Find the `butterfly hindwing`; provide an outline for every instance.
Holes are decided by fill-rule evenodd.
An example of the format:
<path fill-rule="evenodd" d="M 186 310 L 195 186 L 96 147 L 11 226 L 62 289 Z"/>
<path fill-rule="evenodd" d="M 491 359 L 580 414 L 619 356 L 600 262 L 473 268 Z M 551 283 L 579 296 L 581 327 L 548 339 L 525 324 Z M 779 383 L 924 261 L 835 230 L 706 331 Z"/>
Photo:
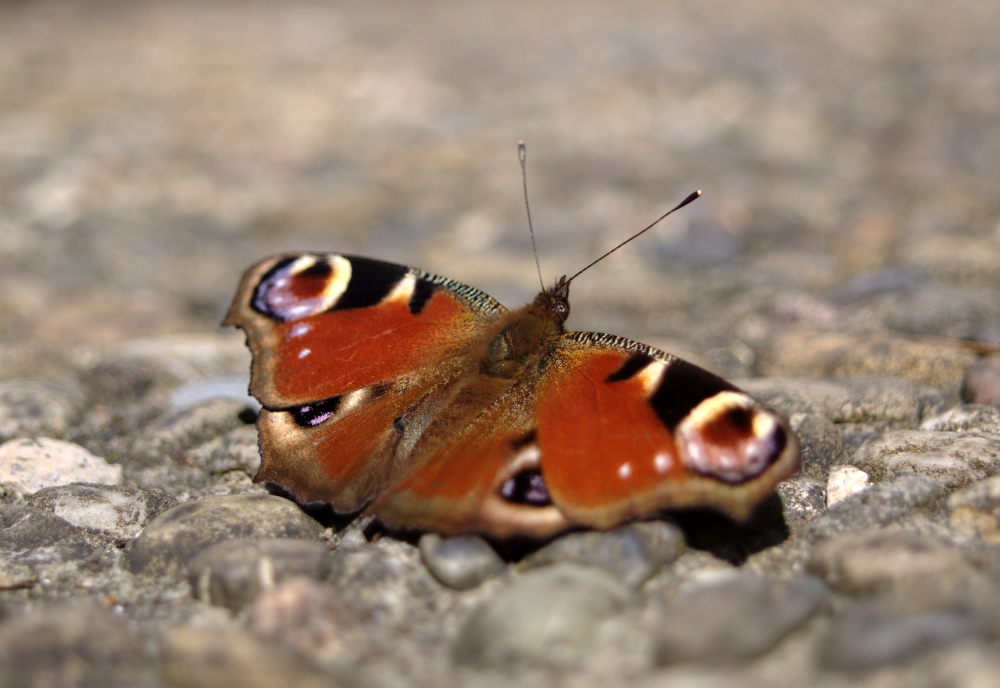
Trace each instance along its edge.
<path fill-rule="evenodd" d="M 603 529 L 659 509 L 703 505 L 714 506 L 737 518 L 745 518 L 761 499 L 798 468 L 797 442 L 783 421 L 752 398 L 716 376 L 661 351 L 618 337 L 589 333 L 567 333 L 539 383 L 536 410 L 542 471 L 553 502 L 571 521 Z"/>

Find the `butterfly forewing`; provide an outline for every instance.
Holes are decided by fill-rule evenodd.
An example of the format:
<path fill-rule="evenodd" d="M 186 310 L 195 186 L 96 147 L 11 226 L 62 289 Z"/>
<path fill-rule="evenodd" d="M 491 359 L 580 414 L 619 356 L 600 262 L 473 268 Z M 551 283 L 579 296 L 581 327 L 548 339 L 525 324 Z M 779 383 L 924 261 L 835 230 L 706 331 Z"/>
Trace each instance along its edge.
<path fill-rule="evenodd" d="M 457 354 L 483 326 L 499 317 L 505 311 L 492 297 L 465 285 L 404 266 L 352 256 L 332 254 L 296 254 L 275 257 L 261 262 L 246 273 L 225 322 L 245 329 L 253 358 L 250 392 L 267 408 L 285 408 L 336 397 L 378 382 L 392 381 Z"/>

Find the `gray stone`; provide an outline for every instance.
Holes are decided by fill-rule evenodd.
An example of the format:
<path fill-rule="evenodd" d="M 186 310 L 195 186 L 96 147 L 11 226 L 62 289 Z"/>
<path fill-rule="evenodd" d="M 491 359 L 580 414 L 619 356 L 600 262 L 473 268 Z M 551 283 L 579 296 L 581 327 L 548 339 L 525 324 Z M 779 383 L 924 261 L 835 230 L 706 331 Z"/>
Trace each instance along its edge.
<path fill-rule="evenodd" d="M 166 684 L 178 688 L 218 688 L 222 686 L 238 686 L 242 688 L 337 688 L 341 684 L 333 677 L 311 668 L 291 653 L 269 644 L 262 643 L 245 633 L 182 627 L 170 630 L 163 641 L 162 676 Z"/>
<path fill-rule="evenodd" d="M 563 535 L 527 558 L 527 563 L 532 566 L 542 566 L 560 562 L 568 562 L 599 568 L 611 574 L 628 587 L 636 589 L 652 576 L 663 566 L 677 559 L 685 549 L 684 533 L 676 526 L 662 521 L 651 521 L 632 524 L 603 533 L 590 531 Z"/>
<path fill-rule="evenodd" d="M 224 399 L 215 399 L 194 407 L 190 407 L 170 414 L 143 431 L 129 450 L 125 460 L 129 465 L 151 466 L 169 459 L 179 459 L 184 451 L 215 438 L 247 424 L 241 416 L 248 408 L 240 402 Z"/>
<path fill-rule="evenodd" d="M 834 423 L 826 415 L 813 413 L 795 413 L 790 416 L 790 427 L 800 439 L 802 464 L 800 469 L 802 474 L 822 483 L 825 483 L 830 467 L 842 461 L 843 445 L 840 433 Z"/>
<path fill-rule="evenodd" d="M 965 431 L 975 431 L 991 433 L 1000 433 L 1000 409 L 991 406 L 979 404 L 964 404 L 950 409 L 940 414 L 934 416 L 922 422 L 919 429 L 927 431 L 948 431 L 952 432 Z"/>
<path fill-rule="evenodd" d="M 9 380 L 0 383 L 0 442 L 17 437 L 43 436 L 60 438 L 83 411 L 86 399 L 77 387 L 66 384 L 34 380 Z"/>
<path fill-rule="evenodd" d="M 682 588 L 659 616 L 656 634 L 656 660 L 660 665 L 686 661 L 704 662 L 711 664 L 740 662 L 767 652 L 816 613 L 827 601 L 829 594 L 822 582 L 809 576 L 802 576 L 788 580 L 771 580 L 748 574 L 733 574 L 719 580 Z"/>
<path fill-rule="evenodd" d="M 486 541 L 477 536 L 461 536 L 445 538 L 433 533 L 427 533 L 422 536 L 419 542 L 419 550 L 423 561 L 433 576 L 444 585 L 459 590 L 465 590 L 473 588 L 485 581 L 501 574 L 506 568 L 506 564 Z"/>
<path fill-rule="evenodd" d="M 984 624 L 973 614 L 964 610 L 939 609 L 906 614 L 871 606 L 859 606 L 837 617 L 826 635 L 818 645 L 818 662 L 824 668 L 847 672 L 863 672 L 889 665 L 898 664 L 923 655 L 938 648 L 952 644 L 981 632 Z"/>
<path fill-rule="evenodd" d="M 78 600 L 51 605 L 42 605 L 29 613 L 6 620 L 0 627 L 0 664 L 4 669 L 5 686 L 131 686 L 152 688 L 156 686 L 155 665 L 148 661 L 143 645 L 143 638 L 109 611 L 88 600 Z"/>
<path fill-rule="evenodd" d="M 828 508 L 820 515 L 807 524 L 804 533 L 810 537 L 821 537 L 843 532 L 853 532 L 877 528 L 902 518 L 919 509 L 932 508 L 944 494 L 944 488 L 934 480 L 923 476 L 902 476 L 891 481 L 873 486 L 847 498 Z"/>
<path fill-rule="evenodd" d="M 860 378 L 839 380 L 803 378 L 754 378 L 734 382 L 740 387 L 786 418 L 798 413 L 823 415 L 835 423 L 856 423 L 879 422 L 915 428 L 923 417 L 943 410 L 945 404 L 943 395 L 935 389 L 897 378 Z"/>
<path fill-rule="evenodd" d="M 320 664 L 344 660 L 362 650 L 364 646 L 363 633 L 359 633 L 356 621 L 346 607 L 334 587 L 305 577 L 294 577 L 284 581 L 265 591 L 255 600 L 248 613 L 248 628 L 257 639 L 271 646 L 283 646 Z"/>
<path fill-rule="evenodd" d="M 93 455 L 81 446 L 68 442 L 46 438 L 23 438 L 8 441 L 0 446 L 0 486 L 6 494 L 24 497 L 45 488 L 87 481 L 103 484 L 120 484 L 124 478 L 121 465 L 107 463 L 104 459 Z"/>
<path fill-rule="evenodd" d="M 851 465 L 832 466 L 826 488 L 827 500 L 827 506 L 832 506 L 853 495 L 868 489 L 872 485 L 869 474 Z"/>
<path fill-rule="evenodd" d="M 974 433 L 941 432 L 917 430 L 899 430 L 886 433 L 865 443 L 851 458 L 849 463 L 867 472 L 875 482 L 882 482 L 904 474 L 926 475 L 950 490 L 956 489 L 1000 472 L 1000 437 Z"/>
<path fill-rule="evenodd" d="M 130 486 L 113 486 L 79 483 L 48 488 L 38 491 L 27 500 L 28 505 L 49 511 L 77 527 L 121 540 L 129 540 L 137 536 L 147 524 L 161 512 L 176 505 L 176 500 L 160 490 L 147 490 Z"/>
<path fill-rule="evenodd" d="M 329 548 L 321 541 L 290 538 L 272 539 L 240 539 L 221 542 L 203 550 L 191 560 L 188 566 L 190 584 L 194 595 L 203 602 L 238 611 L 251 602 L 263 591 L 288 578 L 301 575 L 323 580 L 330 570 Z"/>
<path fill-rule="evenodd" d="M 776 490 L 782 502 L 786 521 L 789 525 L 797 525 L 810 521 L 825 510 L 827 497 L 826 488 L 814 479 L 803 476 L 796 476 L 778 484 Z"/>
<path fill-rule="evenodd" d="M 84 556 L 91 550 L 84 537 L 82 532 L 63 519 L 47 511 L 23 505 L 0 504 L 0 551 L 23 553 L 50 547 L 59 558 L 69 560 Z"/>
<path fill-rule="evenodd" d="M 250 477 L 255 475 L 260 465 L 260 457 L 257 431 L 255 425 L 244 425 L 183 452 L 180 461 L 186 465 L 197 467 L 214 475 L 220 475 L 233 471 L 241 471 Z"/>
<path fill-rule="evenodd" d="M 964 399 L 974 404 L 988 405 L 994 407 L 1000 407 L 1000 354 L 994 354 L 979 358 L 970 368 L 962 392 Z"/>
<path fill-rule="evenodd" d="M 569 668 L 579 666 L 597 643 L 599 624 L 625 609 L 632 599 L 631 593 L 611 576 L 599 570 L 568 564 L 559 564 L 528 572 L 510 586 L 500 592 L 470 615 L 459 634 L 451 654 L 456 662 L 480 668 L 514 672 L 531 667 Z"/>
<path fill-rule="evenodd" d="M 808 564 L 808 570 L 826 580 L 831 586 L 850 593 L 869 594 L 929 583 L 937 584 L 961 580 L 963 574 L 970 572 L 968 563 L 957 548 L 925 535 L 903 531 L 873 531 L 839 535 L 823 541 L 817 545 Z"/>
<path fill-rule="evenodd" d="M 182 504 L 162 513 L 147 526 L 139 537 L 132 542 L 122 559 L 122 567 L 133 573 L 146 576 L 173 576 L 185 567 L 200 552 L 215 543 L 236 538 L 318 538 L 324 530 L 322 526 L 304 513 L 291 501 L 268 495 L 237 495 L 207 498 Z"/>

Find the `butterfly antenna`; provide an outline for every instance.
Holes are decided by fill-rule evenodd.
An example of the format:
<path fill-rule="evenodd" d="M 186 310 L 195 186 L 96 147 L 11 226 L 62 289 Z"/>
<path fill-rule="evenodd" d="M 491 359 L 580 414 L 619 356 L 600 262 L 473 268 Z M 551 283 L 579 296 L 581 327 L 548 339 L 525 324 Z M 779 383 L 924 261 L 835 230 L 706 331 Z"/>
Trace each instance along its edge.
<path fill-rule="evenodd" d="M 568 283 L 587 270 L 599 262 L 652 228 L 671 214 L 691 203 L 702 195 L 702 190 L 697 190 L 687 196 L 683 201 L 665 213 L 643 229 L 602 255 L 569 278 L 566 283 Z"/>
<path fill-rule="evenodd" d="M 533 230 L 528 194 L 526 172 L 526 148 L 523 140 L 518 142 L 518 156 L 521 168 L 524 198 L 526 209 L 533 252 L 541 288 L 544 292 L 545 287 L 541 272 L 535 237 Z"/>

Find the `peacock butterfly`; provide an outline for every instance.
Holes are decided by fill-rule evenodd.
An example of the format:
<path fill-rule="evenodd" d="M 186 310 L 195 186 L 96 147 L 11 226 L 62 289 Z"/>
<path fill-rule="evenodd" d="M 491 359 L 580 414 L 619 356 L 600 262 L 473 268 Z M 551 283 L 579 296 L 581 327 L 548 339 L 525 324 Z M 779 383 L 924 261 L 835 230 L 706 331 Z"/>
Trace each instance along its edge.
<path fill-rule="evenodd" d="M 481 290 L 414 268 L 352 255 L 299 253 L 271 257 L 247 270 L 224 323 L 244 329 L 253 358 L 250 391 L 263 405 L 257 422 L 262 463 L 254 481 L 276 483 L 302 502 L 329 502 L 338 514 L 366 511 L 391 528 L 509 536 L 546 537 L 576 526 L 604 529 L 669 508 L 712 506 L 740 520 L 799 467 L 798 442 L 783 420 L 725 380 L 661 350 L 614 335 L 565 331 L 571 278 L 563 277 L 525 306 L 511 312 Z"/>

